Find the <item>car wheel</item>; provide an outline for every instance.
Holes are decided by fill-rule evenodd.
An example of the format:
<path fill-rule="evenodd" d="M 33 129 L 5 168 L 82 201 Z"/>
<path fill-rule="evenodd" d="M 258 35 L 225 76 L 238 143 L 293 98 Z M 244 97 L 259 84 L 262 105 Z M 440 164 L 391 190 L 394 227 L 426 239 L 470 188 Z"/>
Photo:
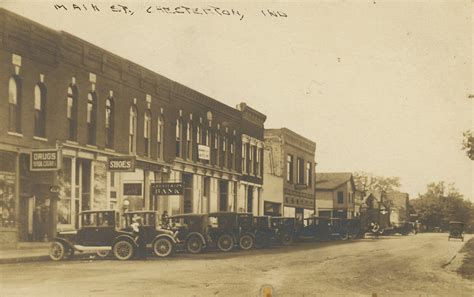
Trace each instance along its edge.
<path fill-rule="evenodd" d="M 105 258 L 109 256 L 110 255 L 110 251 L 108 250 L 101 250 L 96 252 L 97 256 L 101 258 Z"/>
<path fill-rule="evenodd" d="M 219 250 L 225 252 L 231 251 L 232 250 L 234 246 L 234 242 L 232 236 L 228 234 L 222 234 L 218 239 L 217 245 Z"/>
<path fill-rule="evenodd" d="M 201 252 L 202 251 L 202 247 L 203 245 L 201 240 L 202 239 L 197 236 L 191 236 L 186 242 L 186 248 L 189 253 L 196 254 Z"/>
<path fill-rule="evenodd" d="M 240 237 L 239 244 L 240 248 L 244 250 L 249 250 L 254 247 L 254 243 L 255 243 L 254 239 L 251 235 L 247 234 L 244 234 L 244 235 Z"/>
<path fill-rule="evenodd" d="M 63 243 L 58 241 L 54 241 L 51 245 L 50 250 L 50 257 L 52 260 L 57 261 L 64 259 L 65 255 L 66 255 L 66 251 L 65 247 Z"/>
<path fill-rule="evenodd" d="M 135 252 L 135 248 L 131 242 L 125 240 L 121 240 L 117 242 L 116 242 L 113 247 L 113 253 L 116 258 L 120 260 L 128 260 L 132 258 Z"/>
<path fill-rule="evenodd" d="M 284 245 L 290 245 L 292 243 L 293 239 L 290 233 L 286 232 L 283 232 L 280 236 L 281 243 Z"/>
<path fill-rule="evenodd" d="M 349 233 L 345 231 L 341 231 L 339 234 L 339 238 L 344 241 L 349 239 Z"/>
<path fill-rule="evenodd" d="M 173 249 L 173 243 L 167 238 L 160 238 L 156 240 L 155 240 L 153 244 L 153 251 L 156 256 L 162 257 L 166 257 L 170 255 L 172 253 Z"/>

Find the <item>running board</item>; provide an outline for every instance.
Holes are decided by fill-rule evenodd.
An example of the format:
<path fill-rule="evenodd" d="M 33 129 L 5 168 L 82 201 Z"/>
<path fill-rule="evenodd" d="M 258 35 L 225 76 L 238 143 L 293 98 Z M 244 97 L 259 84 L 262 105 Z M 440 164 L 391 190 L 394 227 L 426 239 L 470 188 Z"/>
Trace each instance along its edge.
<path fill-rule="evenodd" d="M 80 252 L 88 252 L 105 251 L 111 251 L 112 249 L 111 247 L 107 246 L 90 246 L 74 245 L 74 249 Z"/>

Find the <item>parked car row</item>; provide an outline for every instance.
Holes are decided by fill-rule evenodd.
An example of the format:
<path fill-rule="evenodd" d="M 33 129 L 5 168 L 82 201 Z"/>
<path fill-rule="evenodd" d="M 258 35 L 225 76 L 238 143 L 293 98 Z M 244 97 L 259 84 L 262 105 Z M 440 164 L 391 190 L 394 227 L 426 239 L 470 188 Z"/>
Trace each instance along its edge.
<path fill-rule="evenodd" d="M 60 260 L 73 257 L 76 252 L 96 252 L 98 256 L 103 257 L 113 254 L 116 259 L 123 260 L 131 259 L 136 253 L 139 245 L 137 240 L 138 234 L 134 232 L 132 226 L 135 218 L 140 218 L 146 243 L 156 257 L 166 257 L 177 251 L 186 251 L 194 254 L 199 253 L 205 249 L 216 249 L 223 252 L 228 252 L 238 247 L 243 250 L 268 247 L 274 244 L 289 245 L 295 240 L 319 240 L 336 239 L 345 240 L 359 236 L 361 232 L 359 220 L 335 219 L 312 216 L 300 222 L 293 218 L 286 217 L 256 216 L 250 213 L 222 212 L 216 212 L 205 214 L 182 214 L 169 217 L 167 222 L 163 222 L 158 213 L 154 211 L 144 211 L 126 212 L 123 216 L 118 212 L 109 210 L 85 211 L 79 214 L 80 229 L 73 231 L 58 232 L 52 243 L 50 254 L 51 259 Z"/>

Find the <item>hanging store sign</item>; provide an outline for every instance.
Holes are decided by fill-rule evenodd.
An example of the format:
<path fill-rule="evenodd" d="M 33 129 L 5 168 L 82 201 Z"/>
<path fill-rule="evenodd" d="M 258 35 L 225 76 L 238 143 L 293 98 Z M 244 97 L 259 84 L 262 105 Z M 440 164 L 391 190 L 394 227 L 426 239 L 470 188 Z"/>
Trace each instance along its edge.
<path fill-rule="evenodd" d="M 61 166 L 60 157 L 60 152 L 57 150 L 33 150 L 31 153 L 30 171 L 50 171 L 59 170 Z"/>
<path fill-rule="evenodd" d="M 135 157 L 129 156 L 125 156 L 121 157 L 108 157 L 107 165 L 107 169 L 108 171 L 119 172 L 134 172 L 135 170 L 135 165 L 136 161 Z"/>
<path fill-rule="evenodd" d="M 208 146 L 202 145 L 198 145 L 198 158 L 202 160 L 210 160 L 210 147 Z"/>
<path fill-rule="evenodd" d="M 181 183 L 155 183 L 151 184 L 151 193 L 154 195 L 182 195 L 183 193 L 183 184 Z"/>

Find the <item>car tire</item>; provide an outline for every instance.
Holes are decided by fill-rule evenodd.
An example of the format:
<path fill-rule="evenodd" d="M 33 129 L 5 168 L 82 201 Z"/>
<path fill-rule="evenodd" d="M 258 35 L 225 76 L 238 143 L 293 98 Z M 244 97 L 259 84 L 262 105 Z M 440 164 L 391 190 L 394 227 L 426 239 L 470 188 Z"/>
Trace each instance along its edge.
<path fill-rule="evenodd" d="M 217 246 L 220 251 L 224 252 L 228 252 L 232 250 L 234 246 L 234 241 L 231 235 L 227 234 L 224 234 L 218 237 Z"/>
<path fill-rule="evenodd" d="M 172 254 L 173 250 L 173 243 L 170 239 L 166 238 L 159 238 L 154 241 L 152 246 L 153 248 L 153 252 L 156 256 L 161 257 L 166 257 Z"/>
<path fill-rule="evenodd" d="M 110 250 L 104 250 L 106 251 L 101 250 L 99 251 L 97 251 L 96 254 L 98 257 L 103 258 L 107 258 L 110 254 Z"/>
<path fill-rule="evenodd" d="M 200 253 L 202 250 L 203 244 L 201 238 L 197 237 L 199 236 L 194 235 L 189 238 L 188 239 L 186 242 L 186 249 L 189 253 L 196 254 Z"/>
<path fill-rule="evenodd" d="M 49 253 L 50 258 L 54 261 L 59 261 L 64 259 L 66 255 L 66 248 L 64 244 L 62 242 L 58 241 L 53 241 L 50 247 L 50 255 Z"/>
<path fill-rule="evenodd" d="M 133 244 L 129 241 L 125 240 L 119 240 L 114 244 L 113 249 L 113 253 L 116 259 L 121 260 L 128 260 L 132 258 L 134 256 L 135 252 L 135 248 Z"/>
<path fill-rule="evenodd" d="M 290 233 L 286 232 L 282 232 L 284 233 L 280 234 L 280 239 L 282 244 L 286 246 L 289 245 L 293 242 L 293 239 Z"/>
<path fill-rule="evenodd" d="M 254 237 L 249 234 L 244 234 L 244 235 L 240 237 L 239 243 L 239 247 L 243 250 L 249 250 L 253 248 L 255 243 Z"/>
<path fill-rule="evenodd" d="M 339 234 L 339 236 L 340 240 L 345 241 L 349 239 L 350 238 L 349 233 L 347 230 L 341 230 Z"/>

